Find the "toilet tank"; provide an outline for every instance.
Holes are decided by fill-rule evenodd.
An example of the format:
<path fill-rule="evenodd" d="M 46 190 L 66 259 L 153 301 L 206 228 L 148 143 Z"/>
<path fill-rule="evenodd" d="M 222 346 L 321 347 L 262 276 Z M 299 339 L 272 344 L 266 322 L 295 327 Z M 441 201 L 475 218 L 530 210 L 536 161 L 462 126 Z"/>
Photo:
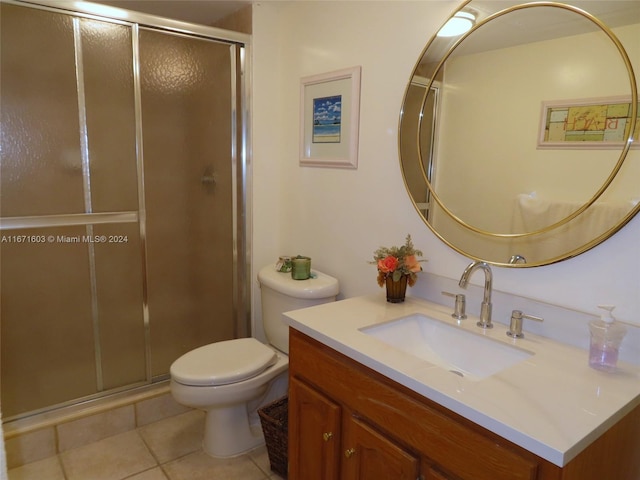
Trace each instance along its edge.
<path fill-rule="evenodd" d="M 289 311 L 335 301 L 339 288 L 338 280 L 321 272 L 312 269 L 311 273 L 317 277 L 304 280 L 293 280 L 290 272 L 277 272 L 275 265 L 268 265 L 260 270 L 258 275 L 261 291 L 262 319 L 264 331 L 270 344 L 284 353 L 288 353 L 288 326 L 282 321 L 282 313 Z"/>

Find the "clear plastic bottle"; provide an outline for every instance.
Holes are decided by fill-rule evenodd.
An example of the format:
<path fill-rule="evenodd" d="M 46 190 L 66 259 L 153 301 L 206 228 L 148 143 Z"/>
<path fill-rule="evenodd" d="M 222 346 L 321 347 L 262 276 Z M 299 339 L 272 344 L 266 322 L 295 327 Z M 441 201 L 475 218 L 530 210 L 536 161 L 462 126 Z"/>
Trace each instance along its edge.
<path fill-rule="evenodd" d="M 601 316 L 600 320 L 590 322 L 589 326 L 591 335 L 589 359 L 589 365 L 593 368 L 607 372 L 616 371 L 619 352 L 619 348 L 623 338 L 627 332 L 626 328 L 621 324 L 616 322 L 612 315 L 612 311 L 616 307 L 612 305 L 600 305 L 597 307 L 604 310 Z"/>

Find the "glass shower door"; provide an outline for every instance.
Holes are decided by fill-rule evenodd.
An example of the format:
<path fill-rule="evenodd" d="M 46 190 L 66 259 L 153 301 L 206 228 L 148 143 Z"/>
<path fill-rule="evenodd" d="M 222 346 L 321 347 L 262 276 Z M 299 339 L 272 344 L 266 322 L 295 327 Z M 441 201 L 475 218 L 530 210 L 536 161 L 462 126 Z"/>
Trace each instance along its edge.
<path fill-rule="evenodd" d="M 131 29 L 124 26 L 16 6 L 2 4 L 2 153 L 0 197 L 3 225 L 0 258 L 2 333 L 2 403 L 5 419 L 128 384 L 146 381 L 145 330 L 142 314 L 142 292 L 135 148 L 135 120 L 133 104 L 133 73 L 131 57 Z M 118 69 L 105 68 L 103 60 L 119 58 Z M 116 234 L 128 242 L 112 243 L 107 241 Z"/>
<path fill-rule="evenodd" d="M 140 60 L 147 245 L 148 305 L 151 322 L 151 368 L 153 377 L 166 375 L 172 362 L 182 354 L 206 343 L 234 338 L 237 332 L 234 318 L 234 220 L 232 144 L 232 49 L 230 45 L 209 40 L 140 29 Z"/>
<path fill-rule="evenodd" d="M 1 372 L 3 418 L 8 420 L 168 378 L 170 364 L 183 353 L 204 344 L 243 335 L 238 277 L 244 263 L 236 261 L 238 238 L 236 165 L 234 157 L 237 47 L 231 44 L 122 23 L 99 20 L 19 5 L 1 3 L 2 153 L 0 168 L 1 241 L 0 246 Z"/>

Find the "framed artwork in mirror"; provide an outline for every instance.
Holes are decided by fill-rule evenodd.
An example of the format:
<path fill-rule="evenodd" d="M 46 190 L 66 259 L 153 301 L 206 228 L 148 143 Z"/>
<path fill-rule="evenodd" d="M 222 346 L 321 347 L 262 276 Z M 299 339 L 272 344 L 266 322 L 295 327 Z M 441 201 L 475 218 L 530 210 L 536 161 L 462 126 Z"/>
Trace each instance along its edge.
<path fill-rule="evenodd" d="M 559 102 L 542 102 L 542 109 L 538 142 L 538 148 L 547 149 L 567 148 L 572 149 L 588 149 L 622 148 L 629 137 L 630 129 L 633 125 L 633 110 L 631 101 L 629 97 L 609 97 L 579 100 L 571 100 Z M 637 147 L 640 139 L 640 121 L 635 122 L 632 148 Z M 640 110 L 636 108 L 636 118 L 640 114 Z"/>
<path fill-rule="evenodd" d="M 345 168 L 356 169 L 358 160 L 358 144 L 361 66 L 301 78 L 300 91 L 300 165 L 307 166 Z"/>

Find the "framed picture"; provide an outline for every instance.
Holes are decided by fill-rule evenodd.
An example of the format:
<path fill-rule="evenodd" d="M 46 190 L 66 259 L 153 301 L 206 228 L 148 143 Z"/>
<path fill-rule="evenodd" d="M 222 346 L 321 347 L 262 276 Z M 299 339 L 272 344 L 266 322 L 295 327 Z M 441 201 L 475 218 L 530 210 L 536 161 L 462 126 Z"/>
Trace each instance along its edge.
<path fill-rule="evenodd" d="M 631 99 L 627 97 L 609 97 L 559 102 L 543 102 L 542 109 L 538 142 L 538 148 L 555 149 L 579 149 L 584 148 L 595 149 L 616 148 L 621 149 L 629 137 L 633 113 Z M 633 133 L 634 142 L 631 147 L 637 147 L 640 140 L 640 119 L 637 118 Z M 640 108 L 637 108 L 636 116 L 640 115 Z"/>
<path fill-rule="evenodd" d="M 356 169 L 358 161 L 358 145 L 361 66 L 350 68 L 318 75 L 301 78 L 300 105 L 300 165 L 307 166 L 346 168 Z"/>

